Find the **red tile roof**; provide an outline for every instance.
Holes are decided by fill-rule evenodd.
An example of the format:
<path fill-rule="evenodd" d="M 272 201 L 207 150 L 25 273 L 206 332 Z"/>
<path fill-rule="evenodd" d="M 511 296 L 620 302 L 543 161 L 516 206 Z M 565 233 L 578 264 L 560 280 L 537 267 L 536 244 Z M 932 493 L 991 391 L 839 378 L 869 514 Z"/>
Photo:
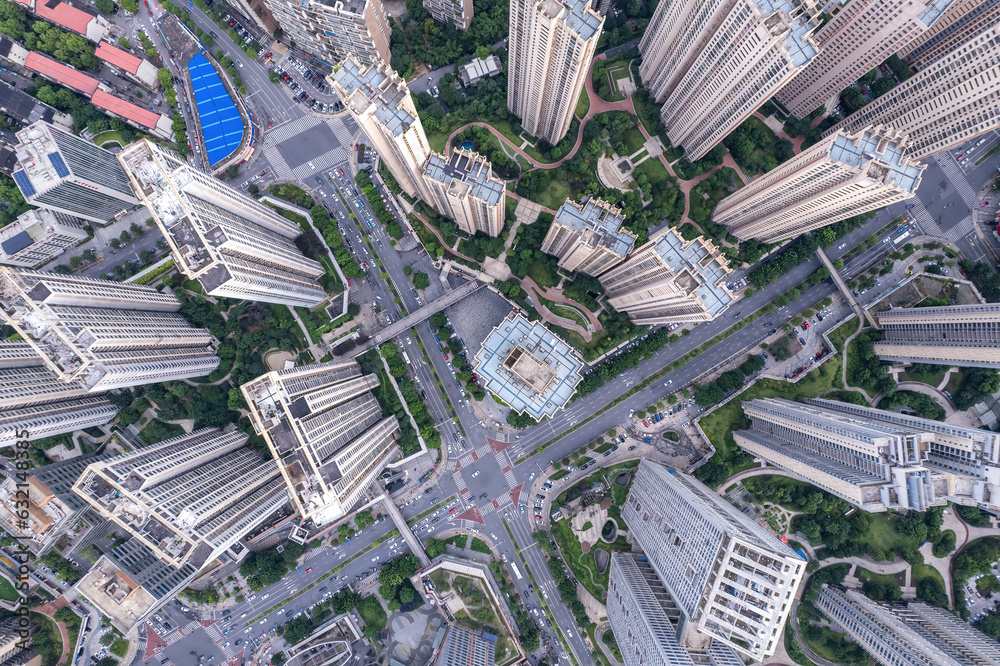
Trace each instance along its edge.
<path fill-rule="evenodd" d="M 92 95 L 92 103 L 97 106 L 149 128 L 155 128 L 160 115 L 99 90 Z"/>
<path fill-rule="evenodd" d="M 34 51 L 28 53 L 25 63 L 26 67 L 47 77 L 61 84 L 88 95 L 92 95 L 98 86 L 98 80 L 85 74 Z"/>
<path fill-rule="evenodd" d="M 83 35 L 87 35 L 87 26 L 95 17 L 68 4 L 51 0 L 36 0 L 35 11 L 38 15 L 59 25 Z"/>
<path fill-rule="evenodd" d="M 102 41 L 98 45 L 95 51 L 96 56 L 114 66 L 133 74 L 137 72 L 142 60 L 135 56 L 106 42 Z"/>

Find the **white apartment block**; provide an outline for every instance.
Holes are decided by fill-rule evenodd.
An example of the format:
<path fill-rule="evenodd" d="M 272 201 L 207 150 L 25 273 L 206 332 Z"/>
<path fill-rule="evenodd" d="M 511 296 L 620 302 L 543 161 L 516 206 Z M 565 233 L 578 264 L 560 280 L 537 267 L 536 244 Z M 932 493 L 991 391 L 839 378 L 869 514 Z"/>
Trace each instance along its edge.
<path fill-rule="evenodd" d="M 39 121 L 15 133 L 20 143 L 14 148 L 17 155 L 18 165 L 12 176 L 28 204 L 102 223 L 110 222 L 118 213 L 132 208 L 139 203 L 130 186 L 128 178 L 113 154 L 56 126 Z"/>
<path fill-rule="evenodd" d="M 436 21 L 445 24 L 452 24 L 459 30 L 464 31 L 468 29 L 473 17 L 473 0 L 423 0 L 423 6 Z"/>
<path fill-rule="evenodd" d="M 686 242 L 675 229 L 669 229 L 631 253 L 628 259 L 600 275 L 599 279 L 613 308 L 628 313 L 634 324 L 651 324 L 709 321 L 715 318 L 736 299 L 725 283 L 729 270 L 727 260 L 711 242 L 700 237 Z"/>
<path fill-rule="evenodd" d="M 17 406 L 0 411 L 0 447 L 11 446 L 20 439 L 35 440 L 106 424 L 112 420 L 118 412 L 118 408 L 102 395 L 87 395 L 79 398 L 38 404 L 25 404 L 24 395 L 18 397 Z M 0 369 L 0 392 L 3 388 L 11 374 L 5 369 Z M 27 433 L 26 437 L 18 433 Z"/>
<path fill-rule="evenodd" d="M 833 106 L 826 103 L 832 99 L 836 100 L 842 90 L 929 30 L 956 0 L 862 0 L 840 6 L 839 12 L 825 25 L 814 34 L 819 53 L 811 62 L 777 93 L 776 98 L 794 117 L 803 118 L 825 103 L 832 112 Z"/>
<path fill-rule="evenodd" d="M 304 256 L 293 241 L 303 232 L 297 225 L 248 195 L 190 166 L 178 157 L 147 140 L 133 144 L 118 156 L 147 208 L 170 246 L 177 266 L 188 279 L 198 280 L 208 295 L 270 302 L 292 306 L 313 307 L 327 298 L 318 281 L 325 271 L 321 264 Z"/>
<path fill-rule="evenodd" d="M 832 134 L 720 201 L 713 214 L 713 221 L 726 227 L 741 240 L 755 238 L 767 243 L 776 243 L 823 226 L 913 197 L 926 166 L 911 160 L 907 155 L 908 138 L 896 130 L 876 126 L 848 134 L 842 130 Z"/>
<path fill-rule="evenodd" d="M 265 438 L 274 456 L 297 509 L 304 520 L 320 525 L 328 524 L 346 515 L 354 505 L 368 497 L 367 491 L 377 475 L 399 452 L 396 442 L 400 435 L 399 424 L 394 414 L 384 419 L 379 404 L 370 391 L 380 385 L 376 375 L 362 375 L 360 367 L 355 361 L 346 360 L 312 364 L 291 369 L 271 372 L 241 386 L 255 430 Z"/>
<path fill-rule="evenodd" d="M 499 236 L 504 226 L 506 196 L 505 181 L 493 175 L 490 162 L 480 154 L 459 148 L 452 151 L 450 158 L 432 152 L 422 170 L 427 191 L 432 198 L 428 201 L 438 212 L 454 220 L 460 230 L 470 235 L 482 233 L 492 237 Z"/>
<path fill-rule="evenodd" d="M 29 387 L 32 402 L 42 395 L 65 398 L 80 396 L 79 391 L 98 392 L 150 383 L 204 376 L 211 373 L 220 362 L 215 350 L 219 342 L 205 329 L 193 328 L 179 312 L 180 306 L 175 297 L 146 286 L 0 267 L 0 321 L 11 325 L 43 362 L 48 380 L 37 387 Z M 28 367 L 29 374 L 43 368 Z"/>
<path fill-rule="evenodd" d="M 622 262 L 634 246 L 636 238 L 634 234 L 620 228 L 624 221 L 624 216 L 621 210 L 599 199 L 591 197 L 586 203 L 578 203 L 568 200 L 560 207 L 543 241 L 542 251 L 557 257 L 559 267 L 572 272 L 579 272 L 595 277 Z"/>
<path fill-rule="evenodd" d="M 643 59 L 640 70 L 643 83 L 658 102 L 662 102 L 661 116 L 672 144 L 683 147 L 692 162 L 702 157 L 812 61 L 818 53 L 813 34 L 818 24 L 806 6 L 789 0 L 740 0 L 733 2 L 718 0 L 678 0 L 659 3 L 639 46 Z"/>
<path fill-rule="evenodd" d="M 874 344 L 876 354 L 884 360 L 905 363 L 928 363 L 974 367 L 1000 368 L 1000 305 L 990 303 L 922 308 L 895 308 L 878 314 L 877 318 L 884 338 Z"/>
<path fill-rule="evenodd" d="M 1000 126 L 1000 87 L 994 84 L 1000 77 L 1000 23 L 994 22 L 931 62 L 913 76 L 859 110 L 828 130 L 827 135 L 840 131 L 855 132 L 870 126 L 889 126 L 908 136 L 912 159 L 921 160 L 934 153 L 951 148 Z"/>
<path fill-rule="evenodd" d="M 555 145 L 565 136 L 572 122 L 577 103 L 590 71 L 590 66 L 604 23 L 604 17 L 594 11 L 589 0 L 512 0 L 510 10 L 510 32 L 508 70 L 508 109 L 520 119 L 526 133 Z"/>
<path fill-rule="evenodd" d="M 382 0 L 264 0 L 271 14 L 280 24 L 286 36 L 295 42 L 296 46 L 331 64 L 336 63 L 345 58 L 352 57 L 365 64 L 371 64 L 380 61 L 387 63 L 391 61 L 390 44 L 390 32 Z"/>
<path fill-rule="evenodd" d="M 759 661 L 774 653 L 807 563 L 786 545 L 695 478 L 649 461 L 642 460 L 622 512 L 630 534 L 641 547 L 657 577 L 669 594 L 681 615 L 683 643 L 695 643 L 698 635 L 723 641 L 730 649 Z"/>
<path fill-rule="evenodd" d="M 928 29 L 900 50 L 899 55 L 905 58 L 909 64 L 919 70 L 975 35 L 990 25 L 1000 21 L 1000 0 L 953 0 L 938 20 Z"/>
<path fill-rule="evenodd" d="M 36 268 L 60 255 L 67 249 L 88 238 L 87 228 L 84 222 L 77 217 L 42 208 L 26 211 L 10 224 L 0 229 L 0 263 L 9 265 Z"/>

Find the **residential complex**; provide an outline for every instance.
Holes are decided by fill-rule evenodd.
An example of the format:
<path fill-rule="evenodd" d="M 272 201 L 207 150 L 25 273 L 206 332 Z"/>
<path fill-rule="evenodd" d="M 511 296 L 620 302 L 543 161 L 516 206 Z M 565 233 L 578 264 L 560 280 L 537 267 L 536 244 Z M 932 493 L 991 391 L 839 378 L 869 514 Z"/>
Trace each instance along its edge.
<path fill-rule="evenodd" d="M 621 210 L 599 199 L 591 197 L 586 203 L 578 203 L 568 200 L 559 208 L 542 244 L 542 251 L 557 257 L 559 267 L 572 272 L 579 272 L 595 277 L 623 261 L 634 246 L 636 238 L 634 234 L 620 228 L 624 221 L 624 216 Z"/>
<path fill-rule="evenodd" d="M 382 0 L 278 0 L 264 0 L 271 14 L 280 24 L 286 36 L 300 48 L 330 63 L 335 63 L 347 57 L 352 57 L 363 63 L 390 62 L 390 30 Z"/>
<path fill-rule="evenodd" d="M 776 243 L 852 216 L 878 209 L 914 196 L 925 166 L 914 162 L 907 156 L 908 139 L 898 131 L 885 127 L 873 127 L 849 133 L 839 130 L 720 201 L 713 215 L 713 221 L 726 227 L 741 240 L 755 238 L 767 243 Z"/>
<path fill-rule="evenodd" d="M 643 651 L 625 663 L 631 664 L 666 663 L 662 652 L 671 649 L 666 621 L 677 625 L 676 634 L 683 645 L 703 645 L 711 638 L 724 643 L 727 648 L 759 661 L 775 652 L 807 562 L 759 524 L 695 478 L 647 460 L 641 461 L 622 512 L 629 534 L 641 548 L 652 570 L 644 572 L 618 559 L 618 585 L 609 590 L 609 616 L 616 634 L 634 632 L 625 645 Z M 655 605 L 650 597 L 660 585 L 670 597 Z M 624 598 L 627 593 L 644 602 L 640 607 L 632 606 Z M 633 612 L 647 616 L 640 620 L 627 620 Z"/>
<path fill-rule="evenodd" d="M 932 28 L 935 24 L 956 0 L 864 0 L 843 5 L 830 21 L 815 33 L 814 38 L 820 53 L 776 94 L 776 99 L 795 117 L 804 118 L 824 103 L 830 111 L 835 107 L 842 90 Z"/>
<path fill-rule="evenodd" d="M 439 630 L 446 632 L 436 657 L 431 666 L 495 666 L 495 652 L 497 637 L 488 633 L 476 633 L 459 625 L 448 625 Z"/>
<path fill-rule="evenodd" d="M 132 208 L 139 203 L 130 186 L 128 177 L 113 154 L 58 127 L 42 122 L 37 122 L 15 133 L 19 141 L 15 148 L 19 168 L 11 175 L 28 204 L 106 224 L 119 213 Z"/>
<path fill-rule="evenodd" d="M 522 126 L 528 134 L 555 145 L 565 136 L 571 124 L 581 92 L 590 73 L 590 66 L 604 23 L 604 16 L 594 11 L 589 0 L 512 0 L 510 10 L 508 77 L 508 110 L 521 119 Z"/>
<path fill-rule="evenodd" d="M 88 238 L 87 225 L 77 217 L 43 208 L 26 211 L 10 224 L 0 229 L 0 263 L 9 265 L 36 268 L 60 255 L 67 249 Z"/>
<path fill-rule="evenodd" d="M 399 424 L 394 414 L 383 419 L 381 407 L 370 391 L 379 387 L 378 375 L 363 375 L 357 362 L 347 360 L 312 364 L 269 373 L 241 386 L 255 430 L 265 438 L 303 520 L 322 526 L 342 517 L 367 496 L 367 491 L 377 475 L 400 451 L 396 443 L 400 435 Z"/>
<path fill-rule="evenodd" d="M 1000 304 L 974 304 L 936 307 L 894 308 L 877 314 L 877 320 L 882 331 L 883 339 L 874 345 L 876 354 L 884 360 L 906 363 L 928 363 L 976 367 L 1000 368 Z"/>
<path fill-rule="evenodd" d="M 988 26 L 1000 20 L 1000 0 L 953 0 L 939 18 L 929 29 L 922 31 L 920 35 L 901 49 L 899 55 L 905 58 L 910 65 L 918 69 L 923 69 L 930 63 L 950 51 Z"/>
<path fill-rule="evenodd" d="M 436 21 L 445 24 L 452 24 L 459 30 L 464 31 L 468 29 L 473 17 L 473 0 L 423 0 L 423 6 Z"/>
<path fill-rule="evenodd" d="M 0 662 L 6 666 L 40 666 L 44 663 L 42 657 L 32 649 L 23 647 L 26 644 L 30 644 L 21 633 L 25 629 L 21 622 L 21 618 L 11 615 L 0 622 Z"/>
<path fill-rule="evenodd" d="M 293 241 L 303 232 L 299 226 L 248 195 L 189 165 L 177 156 L 146 140 L 135 143 L 118 155 L 133 184 L 170 246 L 177 266 L 188 279 L 198 280 L 208 295 L 263 301 L 294 306 L 313 307 L 327 298 L 317 281 L 325 272 L 321 264 L 304 256 Z"/>
<path fill-rule="evenodd" d="M 635 324 L 649 324 L 710 321 L 720 314 L 735 298 L 726 284 L 726 277 L 729 272 L 727 260 L 710 241 L 700 237 L 686 242 L 675 229 L 668 229 L 631 253 L 627 260 L 599 276 L 611 304 L 617 310 L 627 312 Z"/>
<path fill-rule="evenodd" d="M 480 232 L 492 237 L 499 236 L 504 226 L 506 196 L 505 181 L 493 175 L 490 162 L 480 154 L 459 148 L 454 150 L 448 158 L 436 153 L 431 153 L 423 169 L 425 187 L 432 198 L 428 201 L 435 209 L 455 221 L 459 229 L 471 236 Z"/>
<path fill-rule="evenodd" d="M 813 34 L 818 24 L 807 6 L 788 0 L 739 0 L 731 2 L 720 0 L 681 0 L 659 3 L 639 46 L 643 59 L 640 69 L 641 79 L 654 98 L 662 104 L 661 117 L 672 145 L 684 147 L 689 160 L 694 161 L 702 157 L 813 60 L 818 50 Z"/>
<path fill-rule="evenodd" d="M 948 149 L 1000 126 L 1000 89 L 985 82 L 1000 78 L 1000 23 L 993 22 L 928 64 L 910 78 L 866 105 L 827 131 L 827 135 L 840 131 L 851 133 L 873 126 L 890 126 L 909 137 L 909 149 L 912 159 L 921 160 L 934 153 Z"/>
<path fill-rule="evenodd" d="M 880 663 L 889 666 L 908 664 L 924 666 L 963 666 L 973 664 L 1000 664 L 1000 646 L 968 623 L 944 609 L 919 601 L 880 603 L 870 599 L 858 591 L 825 586 L 819 596 L 815 606 Z"/>

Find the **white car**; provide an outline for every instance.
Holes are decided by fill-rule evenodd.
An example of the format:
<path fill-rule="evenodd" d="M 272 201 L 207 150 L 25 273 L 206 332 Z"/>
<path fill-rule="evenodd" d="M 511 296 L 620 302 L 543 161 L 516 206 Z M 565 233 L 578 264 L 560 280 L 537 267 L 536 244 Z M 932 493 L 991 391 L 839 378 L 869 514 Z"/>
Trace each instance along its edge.
<path fill-rule="evenodd" d="M 266 619 L 267 618 L 263 619 L 258 623 L 262 625 L 266 623 Z"/>
<path fill-rule="evenodd" d="M 285 609 L 280 609 L 277 614 L 279 615 L 283 615 L 285 613 Z"/>
<path fill-rule="evenodd" d="M 269 598 L 270 594 L 268 593 L 263 595 L 262 600 L 265 600 Z"/>
<path fill-rule="evenodd" d="M 474 478 L 477 477 L 480 473 L 479 469 L 472 474 L 473 479 Z"/>
<path fill-rule="evenodd" d="M 380 557 L 378 556 L 374 556 L 371 561 L 374 562 L 376 562 L 380 560 Z"/>
<path fill-rule="evenodd" d="M 496 534 L 491 532 L 490 535 L 493 540 L 496 541 L 498 538 Z"/>
<path fill-rule="evenodd" d="M 529 477 L 529 481 L 534 479 L 535 477 L 535 472 L 531 473 Z"/>

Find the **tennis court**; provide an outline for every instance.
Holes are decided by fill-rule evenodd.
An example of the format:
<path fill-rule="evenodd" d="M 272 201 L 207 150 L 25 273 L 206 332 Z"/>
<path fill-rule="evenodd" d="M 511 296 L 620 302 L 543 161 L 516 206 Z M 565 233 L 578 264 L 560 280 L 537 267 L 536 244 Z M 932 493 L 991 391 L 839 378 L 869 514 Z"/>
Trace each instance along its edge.
<path fill-rule="evenodd" d="M 243 137 L 244 127 L 240 114 L 215 69 L 203 54 L 199 53 L 188 62 L 188 69 L 192 84 L 192 91 L 205 144 L 206 154 L 211 165 L 215 165 L 238 149 Z"/>

